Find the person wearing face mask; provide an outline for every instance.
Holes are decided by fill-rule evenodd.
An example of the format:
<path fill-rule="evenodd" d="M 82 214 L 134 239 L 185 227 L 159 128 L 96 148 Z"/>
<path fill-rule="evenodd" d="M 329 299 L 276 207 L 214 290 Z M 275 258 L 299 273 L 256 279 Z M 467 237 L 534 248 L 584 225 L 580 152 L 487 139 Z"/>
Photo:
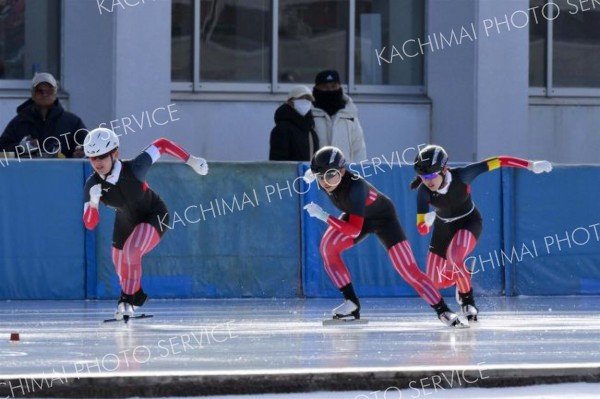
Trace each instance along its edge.
<path fill-rule="evenodd" d="M 274 161 L 309 161 L 314 153 L 319 147 L 319 141 L 316 133 L 314 130 L 314 122 L 311 110 L 314 99 L 309 88 L 305 86 L 300 85 L 292 88 L 288 95 L 287 101 L 276 110 L 274 118 L 276 125 L 271 131 L 270 140 L 270 145 L 269 160 Z"/>
<path fill-rule="evenodd" d="M 347 163 L 358 163 L 367 159 L 366 146 L 361 125 L 359 121 L 357 109 L 350 97 L 343 93 L 338 72 L 334 70 L 323 70 L 316 75 L 313 95 L 315 99 L 313 112 L 315 127 L 321 146 L 334 146 L 340 149 L 347 157 Z"/>
<path fill-rule="evenodd" d="M 417 191 L 417 227 L 420 235 L 427 235 L 433 225 L 433 232 L 427 257 L 427 274 L 439 290 L 456 285 L 456 298 L 461 308 L 462 314 L 469 320 L 476 321 L 479 312 L 474 300 L 470 271 L 466 267 L 465 260 L 475 247 L 482 231 L 482 218 L 471 197 L 471 182 L 481 174 L 502 167 L 525 168 L 537 174 L 552 171 L 552 164 L 547 161 L 531 161 L 509 156 L 499 156 L 460 167 L 451 168 L 447 166 L 448 156 L 443 147 L 436 145 L 429 145 L 421 149 L 414 162 L 414 168 L 417 175 L 409 186 Z M 429 213 L 430 206 L 436 209 Z"/>

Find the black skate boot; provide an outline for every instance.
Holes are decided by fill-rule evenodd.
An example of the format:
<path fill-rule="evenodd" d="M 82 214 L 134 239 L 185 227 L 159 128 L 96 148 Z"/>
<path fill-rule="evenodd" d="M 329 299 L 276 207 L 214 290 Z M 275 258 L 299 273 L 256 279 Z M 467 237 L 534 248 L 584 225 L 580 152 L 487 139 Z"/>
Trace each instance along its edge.
<path fill-rule="evenodd" d="M 132 304 L 132 300 L 133 296 L 126 294 L 122 292 L 118 300 L 118 304 L 117 308 L 115 312 L 115 319 L 118 320 L 123 320 L 123 319 L 127 320 L 134 315 L 134 309 Z"/>
<path fill-rule="evenodd" d="M 468 321 L 465 319 L 461 320 L 457 314 L 450 310 L 450 309 L 444 301 L 442 298 L 439 303 L 431 306 L 437 313 L 439 319 L 445 324 L 451 327 L 457 327 L 459 328 L 468 327 Z"/>
<path fill-rule="evenodd" d="M 143 305 L 147 299 L 148 297 L 141 287 L 140 288 L 137 292 L 132 295 L 132 299 L 131 303 L 134 307 L 134 309 Z"/>
<path fill-rule="evenodd" d="M 333 315 L 333 319 L 347 319 L 352 317 L 355 319 L 360 319 L 360 303 L 354 291 L 352 284 L 351 283 L 340 289 L 345 299 L 344 303 L 337 307 L 333 309 L 332 313 Z"/>
<path fill-rule="evenodd" d="M 478 309 L 475 303 L 473 295 L 473 288 L 469 292 L 465 293 L 461 293 L 457 291 L 457 295 L 458 293 L 457 299 L 461 307 L 461 311 L 464 316 L 470 321 L 478 321 Z"/>

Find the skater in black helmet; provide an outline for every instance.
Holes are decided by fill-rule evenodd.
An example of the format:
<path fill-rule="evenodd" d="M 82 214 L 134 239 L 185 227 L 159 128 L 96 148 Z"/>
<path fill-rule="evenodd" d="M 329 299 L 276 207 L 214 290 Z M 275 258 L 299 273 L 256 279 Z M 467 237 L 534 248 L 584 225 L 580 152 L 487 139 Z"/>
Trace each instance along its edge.
<path fill-rule="evenodd" d="M 99 221 L 98 205 L 100 201 L 116 210 L 112 247 L 112 259 L 120 281 L 121 293 L 115 315 L 116 320 L 132 317 L 135 308 L 143 305 L 147 297 L 141 286 L 142 267 L 141 263 L 142 257 L 156 246 L 164 233 L 159 221 L 168 221 L 168 213 L 166 205 L 161 199 L 147 184 L 146 175 L 150 167 L 165 153 L 184 161 L 200 175 L 207 175 L 208 165 L 204 159 L 190 155 L 181 147 L 169 140 L 162 138 L 155 141 L 133 160 L 119 160 L 119 138 L 112 130 L 104 128 L 96 128 L 89 133 L 84 143 L 84 151 L 95 171 L 87 180 L 84 191 L 85 201 L 83 218 L 86 228 L 92 230 Z"/>
<path fill-rule="evenodd" d="M 456 285 L 457 300 L 461 307 L 462 313 L 470 320 L 477 320 L 478 310 L 474 300 L 470 273 L 464 263 L 465 258 L 474 250 L 482 230 L 482 218 L 471 197 L 470 183 L 482 173 L 502 167 L 525 168 L 536 173 L 549 172 L 553 169 L 549 161 L 529 161 L 513 157 L 501 156 L 488 159 L 462 167 L 447 168 L 448 155 L 442 147 L 435 145 L 428 145 L 421 150 L 415 160 L 414 168 L 418 176 L 411 183 L 411 189 L 417 189 L 417 227 L 420 234 L 427 235 L 433 224 L 433 232 L 427 258 L 427 274 L 437 288 L 442 289 Z M 430 206 L 436 210 L 428 212 Z"/>
<path fill-rule="evenodd" d="M 418 268 L 409 243 L 399 222 L 394 205 L 389 199 L 361 177 L 345 167 L 344 155 L 337 147 L 322 147 L 313 155 L 310 169 L 304 177 L 308 183 L 316 178 L 320 186 L 328 195 L 333 204 L 344 212 L 339 218 L 329 215 L 318 205 L 314 203 L 307 204 L 305 208 L 311 216 L 320 219 L 329 226 L 321 240 L 320 249 L 326 270 L 331 280 L 341 292 L 345 299 L 344 303 L 333 310 L 333 319 L 360 319 L 360 303 L 352 284 L 350 274 L 341 257 L 342 252 L 352 247 L 371 233 L 376 234 L 386 249 L 394 267 L 403 278 L 414 288 L 421 297 L 435 309 L 440 320 L 450 326 L 463 326 L 457 314 L 451 311 L 445 303 L 438 290 L 427 276 Z"/>

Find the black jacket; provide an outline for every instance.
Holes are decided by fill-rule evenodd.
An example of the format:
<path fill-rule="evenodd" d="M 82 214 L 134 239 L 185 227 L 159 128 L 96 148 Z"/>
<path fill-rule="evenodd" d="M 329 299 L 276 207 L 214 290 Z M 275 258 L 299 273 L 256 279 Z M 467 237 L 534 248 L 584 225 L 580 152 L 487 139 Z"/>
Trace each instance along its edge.
<path fill-rule="evenodd" d="M 71 112 L 65 111 L 57 98 L 54 105 L 48 112 L 47 116 L 44 121 L 38 108 L 32 99 L 28 99 L 17 108 L 17 115 L 8 124 L 0 137 L 0 151 L 4 150 L 17 153 L 16 148 L 24 137 L 29 136 L 36 139 L 41 147 L 42 156 L 56 156 L 59 152 L 70 159 L 76 146 L 83 144 L 87 131 L 84 124 L 80 118 Z M 28 156 L 28 149 L 20 149 L 18 153 Z M 77 140 L 74 139 L 77 134 Z"/>
<path fill-rule="evenodd" d="M 309 161 L 315 151 L 319 149 L 319 144 L 317 135 L 314 129 L 314 121 L 311 111 L 304 117 L 297 112 L 293 107 L 285 103 L 276 110 L 274 119 L 275 119 L 276 126 L 272 129 L 270 137 L 270 149 L 269 160 L 276 161 Z M 310 143 L 312 138 L 312 152 Z"/>

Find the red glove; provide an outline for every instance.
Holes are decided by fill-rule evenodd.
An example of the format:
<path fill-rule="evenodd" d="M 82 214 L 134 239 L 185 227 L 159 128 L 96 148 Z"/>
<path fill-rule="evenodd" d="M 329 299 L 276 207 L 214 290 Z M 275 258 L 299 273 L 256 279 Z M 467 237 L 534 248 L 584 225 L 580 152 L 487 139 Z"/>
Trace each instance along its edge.
<path fill-rule="evenodd" d="M 430 227 L 424 222 L 421 223 L 417 225 L 418 231 L 421 235 L 427 235 L 429 232 L 430 231 Z"/>

